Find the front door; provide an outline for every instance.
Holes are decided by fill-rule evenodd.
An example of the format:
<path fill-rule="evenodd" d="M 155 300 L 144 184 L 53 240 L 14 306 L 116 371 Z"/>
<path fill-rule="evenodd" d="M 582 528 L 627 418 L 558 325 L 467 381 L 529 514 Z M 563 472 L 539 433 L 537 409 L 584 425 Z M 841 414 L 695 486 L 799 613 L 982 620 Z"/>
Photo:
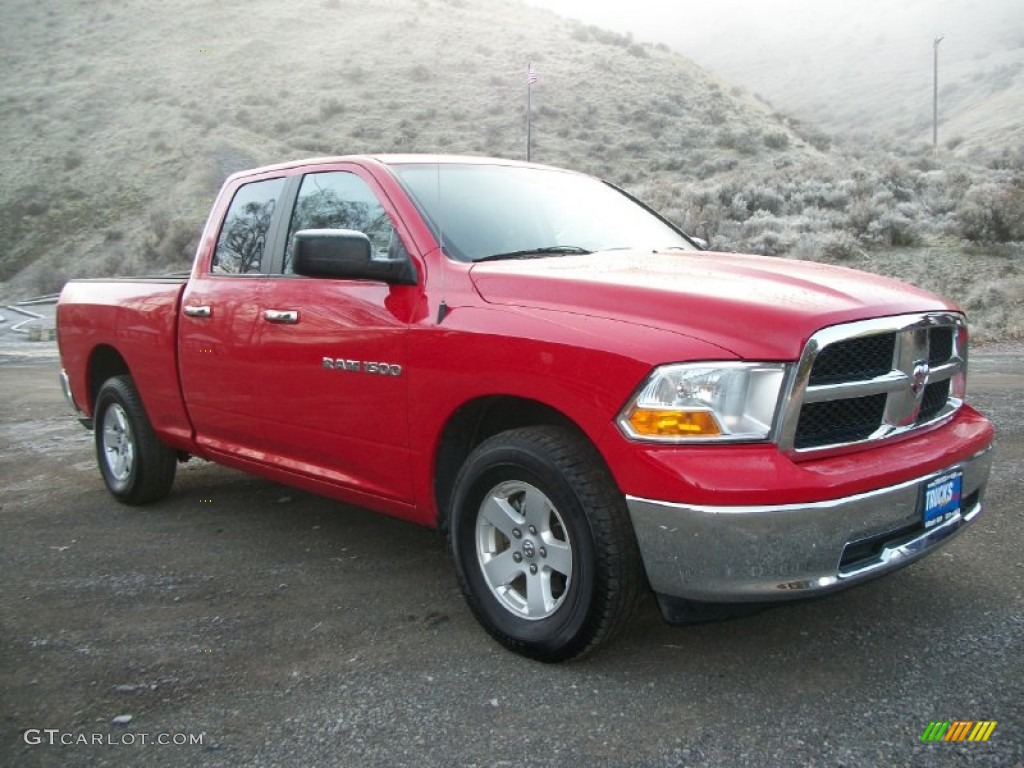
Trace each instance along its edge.
<path fill-rule="evenodd" d="M 302 277 L 290 272 L 291 234 L 302 229 L 350 229 L 366 233 L 377 256 L 409 258 L 393 218 L 372 185 L 353 170 L 305 174 L 302 180 L 291 217 L 280 273 L 269 278 L 261 295 L 259 317 L 259 354 L 263 365 L 259 393 L 268 442 L 278 461 L 288 469 L 378 497 L 407 502 L 413 499 L 407 417 L 410 376 L 406 368 L 410 298 L 416 286 L 393 286 L 373 281 Z"/>

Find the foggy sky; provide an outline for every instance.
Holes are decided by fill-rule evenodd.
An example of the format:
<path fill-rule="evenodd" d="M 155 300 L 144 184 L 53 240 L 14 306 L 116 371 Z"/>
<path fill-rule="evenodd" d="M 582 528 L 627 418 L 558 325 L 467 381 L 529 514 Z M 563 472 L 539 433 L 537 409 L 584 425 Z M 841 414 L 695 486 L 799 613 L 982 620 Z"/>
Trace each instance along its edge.
<path fill-rule="evenodd" d="M 638 38 L 701 51 L 757 44 L 786 55 L 792 40 L 823 41 L 847 36 L 851 32 L 864 36 L 879 36 L 922 40 L 928 44 L 938 34 L 952 35 L 983 48 L 985 39 L 977 40 L 980 32 L 989 32 L 994 28 L 1003 33 L 1021 34 L 1024 30 L 1024 6 L 1017 0 L 862 0 L 856 4 L 826 0 L 586 0 L 525 0 L 529 4 L 544 7 L 561 14 L 620 31 L 632 31 Z"/>
<path fill-rule="evenodd" d="M 836 129 L 869 123 L 876 117 L 883 128 L 913 132 L 930 119 L 933 79 L 933 40 L 942 34 L 940 84 L 958 88 L 959 104 L 945 99 L 945 115 L 963 117 L 988 106 L 966 96 L 993 71 L 1008 71 L 1012 83 L 1024 80 L 1024 4 L 1019 0 L 862 0 L 856 4 L 828 0 L 524 0 L 528 3 L 622 33 L 629 32 L 639 41 L 664 43 L 730 83 L 745 87 L 777 107 Z M 1023 99 L 999 107 L 1014 112 L 1013 119 L 1024 120 Z"/>

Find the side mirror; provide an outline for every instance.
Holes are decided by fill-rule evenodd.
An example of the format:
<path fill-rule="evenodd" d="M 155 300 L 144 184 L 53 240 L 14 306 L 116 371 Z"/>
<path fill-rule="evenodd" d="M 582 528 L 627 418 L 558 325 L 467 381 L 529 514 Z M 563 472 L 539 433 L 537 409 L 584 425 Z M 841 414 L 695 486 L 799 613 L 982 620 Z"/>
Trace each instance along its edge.
<path fill-rule="evenodd" d="M 689 238 L 700 250 L 705 251 L 709 249 L 709 242 L 705 239 L 691 235 Z"/>
<path fill-rule="evenodd" d="M 371 240 L 363 233 L 355 230 L 335 229 L 310 229 L 296 232 L 293 237 L 292 268 L 295 274 L 313 277 L 327 277 L 383 281 L 390 284 L 416 284 L 416 275 L 409 258 L 386 259 L 374 258 Z"/>

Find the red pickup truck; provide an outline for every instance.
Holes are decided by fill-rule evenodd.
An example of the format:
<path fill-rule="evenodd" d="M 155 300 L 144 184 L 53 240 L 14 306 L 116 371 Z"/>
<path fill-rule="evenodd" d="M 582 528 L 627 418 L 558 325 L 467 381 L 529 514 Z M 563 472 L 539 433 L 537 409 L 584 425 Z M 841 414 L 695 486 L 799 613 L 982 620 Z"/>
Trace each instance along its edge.
<path fill-rule="evenodd" d="M 617 187 L 575 172 L 502 160 L 430 156 L 317 158 L 232 175 L 215 201 L 189 278 L 71 280 L 60 295 L 58 325 L 65 394 L 94 434 L 99 467 L 110 493 L 126 504 L 152 503 L 170 493 L 177 462 L 196 456 L 445 531 L 465 598 L 482 625 L 507 648 L 548 662 L 576 657 L 620 630 L 648 585 L 670 623 L 715 616 L 719 609 L 820 595 L 887 573 L 925 555 L 979 516 L 991 463 L 992 426 L 964 401 L 969 337 L 963 314 L 942 298 L 887 279 L 821 264 L 712 252 Z"/>

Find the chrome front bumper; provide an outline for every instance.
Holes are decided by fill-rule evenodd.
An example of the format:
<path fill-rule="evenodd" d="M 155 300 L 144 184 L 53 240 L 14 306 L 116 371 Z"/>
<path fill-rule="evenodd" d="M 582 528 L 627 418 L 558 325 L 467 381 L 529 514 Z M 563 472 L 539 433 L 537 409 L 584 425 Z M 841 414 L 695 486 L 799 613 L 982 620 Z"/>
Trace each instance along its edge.
<path fill-rule="evenodd" d="M 979 515 L 993 457 L 990 448 L 966 461 L 898 485 L 840 499 L 808 504 L 730 507 L 692 506 L 627 496 L 627 502 L 651 586 L 660 596 L 712 603 L 764 602 L 815 596 L 858 584 L 911 563 L 951 538 Z M 963 472 L 961 512 L 954 517 L 926 531 L 922 526 L 922 493 L 928 481 L 959 468 Z"/>

